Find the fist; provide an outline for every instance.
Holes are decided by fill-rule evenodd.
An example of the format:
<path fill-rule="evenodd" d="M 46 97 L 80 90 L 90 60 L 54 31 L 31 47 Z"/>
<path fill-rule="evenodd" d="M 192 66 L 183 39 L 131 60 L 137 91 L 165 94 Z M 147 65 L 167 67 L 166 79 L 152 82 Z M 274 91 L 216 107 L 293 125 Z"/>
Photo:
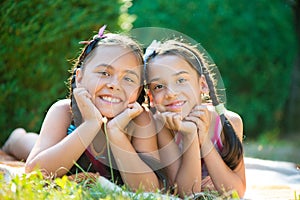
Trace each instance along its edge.
<path fill-rule="evenodd" d="M 77 103 L 79 109 L 83 119 L 83 121 L 95 120 L 99 122 L 101 122 L 102 118 L 102 116 L 99 110 L 97 109 L 92 100 L 92 97 L 88 91 L 84 88 L 76 88 L 73 90 L 73 94 Z"/>

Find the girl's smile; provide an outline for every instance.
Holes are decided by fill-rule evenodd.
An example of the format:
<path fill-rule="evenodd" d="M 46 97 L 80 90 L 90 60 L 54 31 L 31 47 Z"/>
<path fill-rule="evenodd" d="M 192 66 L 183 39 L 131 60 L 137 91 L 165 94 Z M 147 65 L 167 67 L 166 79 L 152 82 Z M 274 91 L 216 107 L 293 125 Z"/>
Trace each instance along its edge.
<path fill-rule="evenodd" d="M 173 102 L 171 102 L 169 103 L 165 105 L 165 106 L 168 111 L 175 112 L 181 112 L 181 111 L 183 107 L 186 102 L 187 101 L 181 101 L 177 100 Z"/>
<path fill-rule="evenodd" d="M 120 103 L 122 100 L 119 98 L 117 98 L 112 96 L 106 95 L 102 95 L 104 96 L 100 96 L 100 99 L 104 101 L 106 103 L 111 103 L 115 104 L 116 103 Z"/>
<path fill-rule="evenodd" d="M 164 55 L 162 56 L 156 56 L 149 64 L 147 71 L 148 77 L 147 77 L 150 90 L 152 94 L 154 104 L 160 112 L 165 112 L 165 111 L 181 113 L 183 117 L 187 116 L 189 114 L 193 107 L 201 103 L 201 79 L 195 69 L 186 61 L 182 58 L 176 55 Z"/>
<path fill-rule="evenodd" d="M 84 68 L 79 70 L 77 77 L 77 82 L 80 87 L 85 87 L 94 98 L 92 100 L 103 116 L 111 118 L 117 115 L 127 108 L 129 104 L 135 102 L 138 96 L 140 90 L 142 69 L 139 62 L 134 54 L 128 49 L 118 46 L 98 46 L 91 56 L 87 58 L 86 62 L 84 64 Z"/>

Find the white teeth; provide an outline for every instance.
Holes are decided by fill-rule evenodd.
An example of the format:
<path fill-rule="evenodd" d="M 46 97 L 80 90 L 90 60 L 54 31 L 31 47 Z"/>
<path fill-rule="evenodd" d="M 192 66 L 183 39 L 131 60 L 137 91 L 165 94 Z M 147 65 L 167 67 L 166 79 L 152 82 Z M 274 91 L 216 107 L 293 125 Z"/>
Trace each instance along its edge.
<path fill-rule="evenodd" d="M 175 104 L 172 105 L 175 106 L 179 106 L 183 105 L 184 102 L 179 102 Z"/>
<path fill-rule="evenodd" d="M 121 100 L 117 98 L 113 98 L 108 96 L 103 96 L 102 99 L 108 102 L 114 103 L 118 103 L 122 101 Z"/>
<path fill-rule="evenodd" d="M 184 103 L 182 102 L 175 104 L 175 106 L 180 106 Z"/>

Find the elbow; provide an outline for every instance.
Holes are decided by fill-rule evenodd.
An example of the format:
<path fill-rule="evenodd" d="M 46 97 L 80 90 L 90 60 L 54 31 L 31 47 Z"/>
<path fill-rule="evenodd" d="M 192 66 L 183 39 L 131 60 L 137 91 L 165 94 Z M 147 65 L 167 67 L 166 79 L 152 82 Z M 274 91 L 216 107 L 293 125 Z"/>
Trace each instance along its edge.
<path fill-rule="evenodd" d="M 243 198 L 245 194 L 246 188 L 246 183 L 242 183 L 244 184 L 241 184 L 240 188 L 237 190 L 236 190 L 239 196 L 239 198 Z"/>
<path fill-rule="evenodd" d="M 150 185 L 149 184 L 146 191 L 153 192 L 155 192 L 161 188 L 161 185 L 158 180 L 153 181 Z"/>
<path fill-rule="evenodd" d="M 233 198 L 237 197 L 236 196 L 237 194 L 239 198 L 242 199 L 243 199 L 244 196 L 246 191 L 246 184 L 245 182 L 241 182 L 243 183 L 238 183 L 240 184 L 236 185 L 233 187 L 228 188 L 227 192 L 228 191 L 232 191 L 229 193 L 231 193 Z M 225 191 L 223 190 L 224 191 L 219 190 L 219 192 L 223 193 Z"/>
<path fill-rule="evenodd" d="M 25 164 L 25 173 L 29 173 L 33 172 L 36 168 L 36 164 L 35 163 L 31 161 L 27 161 Z"/>
<path fill-rule="evenodd" d="M 246 178 L 244 177 L 241 181 L 236 188 L 236 190 L 239 196 L 239 198 L 243 198 L 245 194 L 246 190 Z"/>
<path fill-rule="evenodd" d="M 48 168 L 50 167 L 48 166 L 44 166 L 39 162 L 35 160 L 28 162 L 25 163 L 25 173 L 31 173 L 37 170 L 38 170 L 42 173 L 44 177 L 49 177 L 49 175 L 57 177 L 61 177 L 67 173 L 68 171 L 69 170 L 64 167 L 61 167 L 57 169 Z"/>
<path fill-rule="evenodd" d="M 224 186 L 223 184 L 218 186 L 216 185 L 214 185 L 216 190 L 221 194 L 229 195 L 228 194 L 228 193 L 232 195 L 231 196 L 234 200 L 238 194 L 238 196 L 239 199 L 243 199 L 244 196 L 246 191 L 246 183 L 244 182 L 236 182 L 233 186 L 232 184 L 229 186 L 224 188 Z"/>
<path fill-rule="evenodd" d="M 149 178 L 143 178 L 136 182 L 127 182 L 127 185 L 132 189 L 135 191 L 141 190 L 145 192 L 155 192 L 159 189 L 161 185 L 158 179 L 159 178 L 153 177 Z"/>
<path fill-rule="evenodd" d="M 138 185 L 141 186 L 142 184 L 142 189 L 146 192 L 154 192 L 158 190 L 159 188 L 160 190 L 161 184 L 160 185 L 159 181 L 156 177 L 149 180 L 145 181 L 143 181 Z"/>

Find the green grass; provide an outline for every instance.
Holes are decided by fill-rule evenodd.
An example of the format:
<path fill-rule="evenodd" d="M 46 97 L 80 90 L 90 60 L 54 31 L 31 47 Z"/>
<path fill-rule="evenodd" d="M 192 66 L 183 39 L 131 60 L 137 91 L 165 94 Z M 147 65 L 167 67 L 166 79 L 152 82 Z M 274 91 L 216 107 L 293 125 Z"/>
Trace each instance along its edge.
<path fill-rule="evenodd" d="M 300 194 L 297 195 L 297 192 L 295 190 L 294 195 L 294 200 L 300 200 Z"/>
<path fill-rule="evenodd" d="M 115 191 L 109 191 L 102 188 L 100 184 L 90 179 L 78 183 L 74 181 L 70 181 L 66 175 L 61 178 L 56 178 L 52 180 L 48 179 L 44 179 L 41 173 L 38 170 L 37 172 L 29 175 L 15 176 L 11 181 L 7 183 L 1 173 L 0 178 L 0 199 L 2 200 L 19 199 L 17 200 L 40 199 L 72 199 L 76 200 L 89 199 L 135 199 L 149 199 L 157 199 L 150 196 L 146 198 L 142 198 L 138 197 L 138 192 L 131 196 L 124 196 L 121 192 Z"/>
<path fill-rule="evenodd" d="M 4 178 L 3 174 L 0 173 L 0 199 L 3 200 L 19 199 L 17 200 L 38 199 L 50 199 L 48 200 L 65 199 L 81 200 L 90 199 L 99 199 L 108 200 L 117 199 L 124 200 L 135 199 L 142 200 L 171 199 L 176 197 L 166 195 L 158 192 L 156 193 L 145 193 L 141 190 L 133 193 L 124 187 L 119 190 L 108 190 L 101 186 L 100 183 L 92 179 L 87 179 L 78 183 L 75 181 L 70 181 L 66 175 L 61 178 L 45 179 L 40 171 L 36 171 L 35 173 L 29 174 L 24 174 L 20 176 L 15 176 L 8 182 Z M 210 200 L 215 199 L 239 199 L 237 194 L 235 191 L 221 195 L 216 192 L 206 192 L 200 193 L 196 199 Z M 188 200 L 192 198 L 184 198 Z"/>

